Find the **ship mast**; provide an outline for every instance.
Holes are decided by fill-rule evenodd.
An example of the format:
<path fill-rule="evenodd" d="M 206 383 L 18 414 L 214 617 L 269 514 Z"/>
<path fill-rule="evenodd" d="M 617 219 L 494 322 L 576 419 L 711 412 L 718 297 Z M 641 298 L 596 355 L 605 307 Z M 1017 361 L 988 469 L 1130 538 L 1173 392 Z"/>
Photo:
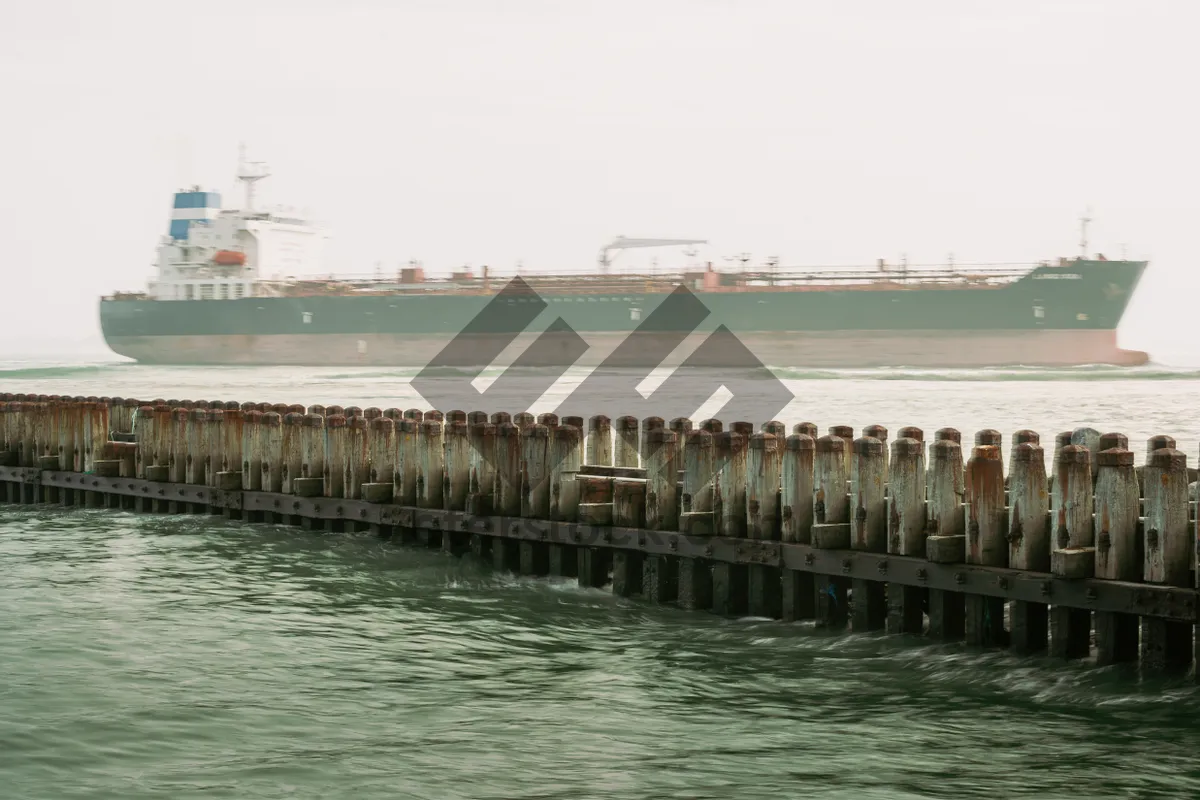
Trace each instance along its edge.
<path fill-rule="evenodd" d="M 245 184 L 245 212 L 253 212 L 253 207 L 255 183 L 270 176 L 270 172 L 264 162 L 253 162 L 247 161 L 245 143 L 240 143 L 239 148 L 239 162 L 237 179 Z"/>
<path fill-rule="evenodd" d="M 1090 206 L 1080 219 L 1081 237 L 1080 242 L 1081 254 L 1081 258 L 1086 259 L 1088 247 L 1087 228 L 1092 219 L 1090 216 L 1091 211 Z"/>

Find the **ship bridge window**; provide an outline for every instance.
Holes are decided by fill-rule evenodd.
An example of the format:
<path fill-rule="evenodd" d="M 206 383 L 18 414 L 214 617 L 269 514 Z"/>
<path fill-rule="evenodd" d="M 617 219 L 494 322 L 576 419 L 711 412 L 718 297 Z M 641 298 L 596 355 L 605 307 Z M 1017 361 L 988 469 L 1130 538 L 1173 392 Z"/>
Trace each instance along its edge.
<path fill-rule="evenodd" d="M 244 285 L 239 283 L 233 285 L 233 296 L 235 299 L 240 298 L 244 295 Z"/>

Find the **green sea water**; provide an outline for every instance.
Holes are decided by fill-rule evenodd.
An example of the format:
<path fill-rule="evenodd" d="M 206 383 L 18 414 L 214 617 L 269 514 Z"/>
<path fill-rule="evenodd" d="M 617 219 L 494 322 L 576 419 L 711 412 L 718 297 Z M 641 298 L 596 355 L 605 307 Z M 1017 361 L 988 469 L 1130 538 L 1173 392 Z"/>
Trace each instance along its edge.
<path fill-rule="evenodd" d="M 565 580 L 519 578 L 484 565 L 359 534 L 325 534 L 207 517 L 0 506 L 0 798 L 629 798 L 1072 798 L 1196 798 L 1200 794 L 1200 691 L 1189 678 L 1141 678 L 1119 670 L 879 635 L 833 635 L 804 623 L 722 618 L 627 600 Z M 1193 465 L 1200 432 L 1194 413 L 1200 375 L 1124 375 L 868 373 L 789 378 L 798 395 L 787 420 L 835 424 L 978 428 L 1037 428 L 1044 436 L 1082 424 L 1128 433 L 1135 451 L 1150 433 L 1173 434 Z M 0 373 L 0 391 L 409 406 L 405 377 L 378 370 L 225 370 L 99 365 L 21 365 Z"/>

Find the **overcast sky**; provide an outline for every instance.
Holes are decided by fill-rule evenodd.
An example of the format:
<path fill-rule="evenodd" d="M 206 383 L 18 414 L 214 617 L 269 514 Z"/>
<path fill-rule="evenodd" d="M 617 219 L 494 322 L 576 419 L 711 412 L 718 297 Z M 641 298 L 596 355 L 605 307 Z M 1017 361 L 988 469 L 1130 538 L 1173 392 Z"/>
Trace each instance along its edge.
<path fill-rule="evenodd" d="M 1077 253 L 1081 212 L 1092 207 L 1091 249 L 1153 261 L 1122 328 L 1121 342 L 1171 362 L 1200 360 L 1200 328 L 1191 322 L 1200 251 L 1196 242 L 1200 128 L 1196 104 L 1198 3 L 1027 0 L 819 3 L 797 0 L 391 1 L 0 2 L 0 219 L 5 255 L 0 332 L 20 350 L 73 342 L 102 351 L 95 304 L 105 291 L 144 287 L 176 187 L 199 182 L 232 196 L 238 141 L 274 169 L 263 200 L 308 207 L 332 229 L 331 267 L 360 273 L 419 257 L 434 270 L 465 263 L 547 270 L 589 268 L 600 245 L 615 235 L 708 238 L 715 254 L 779 255 L 786 264 L 861 263 L 908 254 L 910 261 L 1030 261 Z"/>

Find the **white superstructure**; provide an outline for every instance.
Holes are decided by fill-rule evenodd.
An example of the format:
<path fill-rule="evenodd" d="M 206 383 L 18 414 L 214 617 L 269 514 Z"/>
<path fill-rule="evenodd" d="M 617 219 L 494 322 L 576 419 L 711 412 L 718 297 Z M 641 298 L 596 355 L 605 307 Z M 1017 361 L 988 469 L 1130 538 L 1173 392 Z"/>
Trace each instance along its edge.
<path fill-rule="evenodd" d="M 273 294 L 276 282 L 295 276 L 319 274 L 327 232 L 299 214 L 278 209 L 259 210 L 254 207 L 253 194 L 255 183 L 269 176 L 264 164 L 247 162 L 242 154 L 237 178 L 246 186 L 246 201 L 243 209 L 221 210 L 220 194 L 195 187 L 175 193 L 169 233 L 163 237 L 158 248 L 155 279 L 148 284 L 148 296 L 158 300 L 194 300 L 235 299 Z"/>

